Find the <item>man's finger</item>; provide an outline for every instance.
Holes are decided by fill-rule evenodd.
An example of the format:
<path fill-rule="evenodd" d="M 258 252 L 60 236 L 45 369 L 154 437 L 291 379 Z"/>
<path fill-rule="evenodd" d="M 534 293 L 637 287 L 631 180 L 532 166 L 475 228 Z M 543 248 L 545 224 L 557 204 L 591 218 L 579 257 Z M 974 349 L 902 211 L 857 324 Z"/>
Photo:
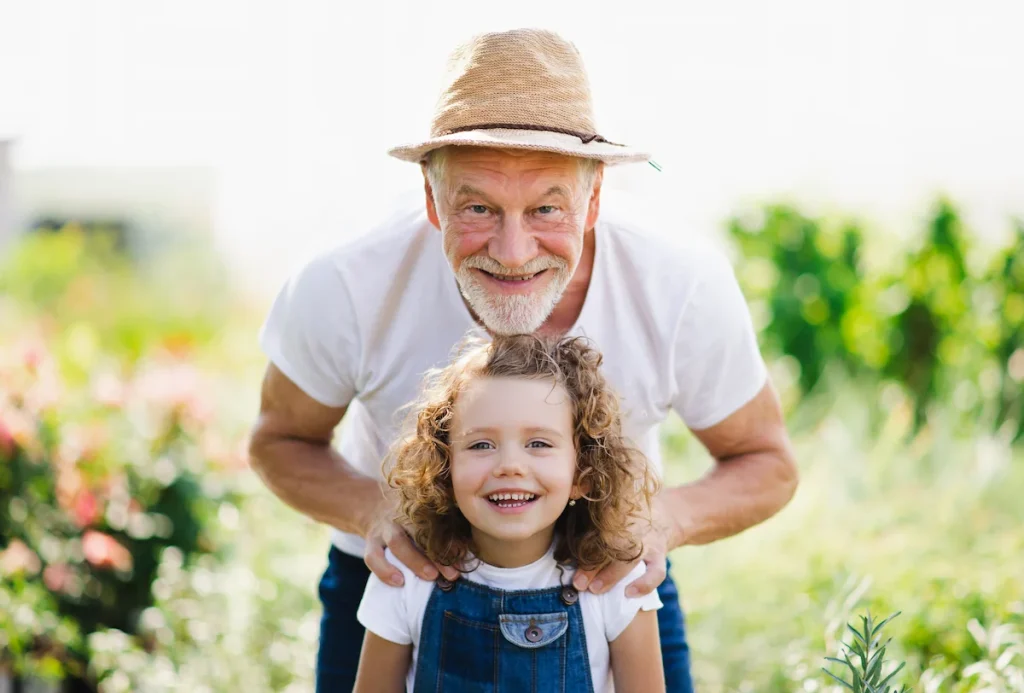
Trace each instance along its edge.
<path fill-rule="evenodd" d="M 428 581 L 432 581 L 436 579 L 438 571 L 434 564 L 421 553 L 404 531 L 393 533 L 387 545 L 397 559 L 421 578 Z"/>
<path fill-rule="evenodd" d="M 458 579 L 461 574 L 457 568 L 453 566 L 446 566 L 438 564 L 434 564 L 444 577 L 450 581 L 454 581 Z"/>
<path fill-rule="evenodd" d="M 664 580 L 666 576 L 666 562 L 664 556 L 660 556 L 653 560 L 645 560 L 647 568 L 645 574 L 628 585 L 625 591 L 625 596 L 629 598 L 643 596 L 648 594 L 655 590 Z"/>
<path fill-rule="evenodd" d="M 582 571 L 577 571 L 573 579 L 573 586 L 579 591 L 585 591 L 591 585 L 595 575 L 599 572 L 597 568 L 592 570 Z"/>
<path fill-rule="evenodd" d="M 589 588 L 592 593 L 599 594 L 606 592 L 628 575 L 638 561 L 627 562 L 629 563 L 618 562 L 614 562 L 606 566 L 599 572 L 591 583 Z"/>
<path fill-rule="evenodd" d="M 368 540 L 367 550 L 364 554 L 364 561 L 369 569 L 383 582 L 392 586 L 399 587 L 404 584 L 404 578 L 401 572 L 396 567 L 386 560 L 383 545 L 375 541 Z"/>

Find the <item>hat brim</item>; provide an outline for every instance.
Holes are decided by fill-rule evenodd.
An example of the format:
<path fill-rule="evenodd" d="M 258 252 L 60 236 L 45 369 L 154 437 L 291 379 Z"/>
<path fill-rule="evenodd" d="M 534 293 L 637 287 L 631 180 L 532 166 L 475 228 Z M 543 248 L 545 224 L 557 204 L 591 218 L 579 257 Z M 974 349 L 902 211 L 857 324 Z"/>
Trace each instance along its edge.
<path fill-rule="evenodd" d="M 431 139 L 420 143 L 399 146 L 389 150 L 389 155 L 404 161 L 420 163 L 430 151 L 446 146 L 472 146 L 527 150 L 546 151 L 577 157 L 599 160 L 609 165 L 646 162 L 650 160 L 650 154 L 626 146 L 596 141 L 584 144 L 578 137 L 561 133 L 535 130 L 489 129 L 463 131 Z"/>

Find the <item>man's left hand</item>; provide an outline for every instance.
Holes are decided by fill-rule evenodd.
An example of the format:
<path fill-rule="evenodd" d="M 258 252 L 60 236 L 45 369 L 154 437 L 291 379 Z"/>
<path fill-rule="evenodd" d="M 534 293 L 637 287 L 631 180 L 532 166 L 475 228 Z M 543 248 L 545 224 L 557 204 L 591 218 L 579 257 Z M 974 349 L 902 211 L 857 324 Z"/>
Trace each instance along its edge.
<path fill-rule="evenodd" d="M 595 594 L 606 592 L 629 574 L 640 560 L 646 564 L 646 573 L 628 585 L 625 592 L 626 597 L 640 597 L 653 591 L 664 581 L 666 574 L 668 552 L 682 543 L 675 523 L 663 508 L 664 492 L 656 497 L 652 509 L 652 521 L 650 525 L 643 525 L 643 553 L 641 557 L 631 562 L 613 562 L 600 569 L 577 572 L 572 584 L 580 591 L 588 590 Z"/>

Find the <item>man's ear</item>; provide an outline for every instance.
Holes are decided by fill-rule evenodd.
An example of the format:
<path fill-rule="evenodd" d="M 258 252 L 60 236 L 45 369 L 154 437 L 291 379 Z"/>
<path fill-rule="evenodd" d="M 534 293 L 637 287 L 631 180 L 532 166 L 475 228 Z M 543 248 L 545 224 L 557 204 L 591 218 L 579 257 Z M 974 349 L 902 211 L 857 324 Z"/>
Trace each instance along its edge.
<path fill-rule="evenodd" d="M 425 205 L 428 219 L 434 227 L 440 230 L 439 216 L 437 212 L 432 189 L 427 174 L 426 164 L 421 165 L 424 182 Z"/>
<path fill-rule="evenodd" d="M 585 230 L 590 230 L 595 226 L 599 216 L 601 188 L 603 181 L 604 163 L 600 162 L 595 173 L 593 187 L 588 203 L 587 218 L 586 216 Z"/>

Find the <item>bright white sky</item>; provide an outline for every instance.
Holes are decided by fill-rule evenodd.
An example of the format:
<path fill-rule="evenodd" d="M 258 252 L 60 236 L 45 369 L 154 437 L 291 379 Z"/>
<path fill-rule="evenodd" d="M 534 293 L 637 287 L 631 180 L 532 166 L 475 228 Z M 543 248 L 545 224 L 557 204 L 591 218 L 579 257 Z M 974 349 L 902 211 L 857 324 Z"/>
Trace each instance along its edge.
<path fill-rule="evenodd" d="M 786 197 L 817 211 L 848 210 L 895 229 L 913 224 L 940 190 L 960 201 L 978 230 L 994 238 L 1007 231 L 1010 214 L 1024 215 L 1024 3 L 1014 1 L 870 0 L 724 0 L 678 3 L 523 0 L 510 3 L 407 0 L 356 3 L 331 0 L 260 2 L 253 0 L 0 0 L 0 135 L 17 135 L 14 166 L 195 164 L 213 166 L 221 181 L 216 218 L 218 240 L 241 260 L 281 266 L 297 262 L 310 248 L 361 230 L 401 191 L 419 186 L 417 167 L 388 159 L 385 149 L 425 133 L 445 56 L 457 41 L 476 31 L 530 25 L 555 29 L 577 43 L 588 65 L 600 129 L 609 139 L 650 147 L 664 172 L 641 166 L 614 171 L 609 182 L 671 211 L 678 223 L 664 232 L 712 234 L 727 214 L 749 201 Z"/>

